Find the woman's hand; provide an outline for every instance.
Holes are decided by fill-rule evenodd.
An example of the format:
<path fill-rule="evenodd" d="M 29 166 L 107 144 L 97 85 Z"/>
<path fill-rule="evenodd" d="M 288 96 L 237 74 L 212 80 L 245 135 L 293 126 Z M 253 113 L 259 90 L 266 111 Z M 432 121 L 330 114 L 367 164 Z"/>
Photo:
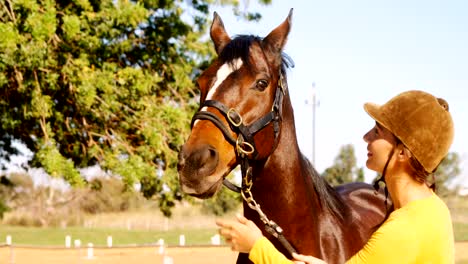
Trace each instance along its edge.
<path fill-rule="evenodd" d="M 237 221 L 222 220 L 220 219 L 216 220 L 216 224 L 220 227 L 219 234 L 223 236 L 226 242 L 230 245 L 232 250 L 241 252 L 245 253 L 249 253 L 256 241 L 263 236 L 261 230 L 251 221 L 247 219 L 243 216 L 238 214 L 237 217 Z"/>
<path fill-rule="evenodd" d="M 326 262 L 322 260 L 311 256 L 307 256 L 295 253 L 292 254 L 292 255 L 296 264 L 326 264 Z"/>

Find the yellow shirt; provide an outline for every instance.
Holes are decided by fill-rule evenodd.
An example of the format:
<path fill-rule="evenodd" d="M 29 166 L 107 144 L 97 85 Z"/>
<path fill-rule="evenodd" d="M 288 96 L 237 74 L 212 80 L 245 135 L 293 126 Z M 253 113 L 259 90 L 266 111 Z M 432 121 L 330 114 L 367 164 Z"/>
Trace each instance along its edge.
<path fill-rule="evenodd" d="M 253 263 L 258 264 L 290 264 L 294 262 L 285 257 L 282 253 L 277 250 L 274 246 L 266 237 L 262 237 L 255 242 L 254 245 L 249 254 L 249 258 Z"/>
<path fill-rule="evenodd" d="M 389 217 L 384 223 L 371 237 L 364 247 L 349 260 L 348 259 L 347 264 L 365 263 L 396 263 L 400 264 L 413 263 L 435 263 L 439 264 L 446 263 L 454 263 L 454 243 L 451 219 L 448 209 L 444 203 L 439 197 L 434 194 L 427 198 L 413 201 L 401 208 L 391 213 Z M 257 240 L 249 254 L 249 259 L 258 264 L 293 263 L 283 255 L 264 237 Z"/>
<path fill-rule="evenodd" d="M 364 247 L 347 262 L 347 264 L 366 263 L 435 263 L 439 264 L 448 263 L 454 263 L 454 242 L 451 218 L 449 211 L 443 201 L 434 194 L 427 198 L 413 201 L 391 213 L 389 217 L 384 223 L 371 237 Z"/>

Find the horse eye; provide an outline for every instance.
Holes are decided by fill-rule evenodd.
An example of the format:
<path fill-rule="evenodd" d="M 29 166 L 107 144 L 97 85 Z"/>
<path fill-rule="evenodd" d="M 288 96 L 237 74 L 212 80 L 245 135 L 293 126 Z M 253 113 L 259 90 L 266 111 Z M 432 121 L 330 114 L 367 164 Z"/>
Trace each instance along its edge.
<path fill-rule="evenodd" d="M 268 85 L 268 81 L 263 79 L 259 80 L 258 80 L 256 84 L 256 88 L 262 91 L 266 89 Z"/>

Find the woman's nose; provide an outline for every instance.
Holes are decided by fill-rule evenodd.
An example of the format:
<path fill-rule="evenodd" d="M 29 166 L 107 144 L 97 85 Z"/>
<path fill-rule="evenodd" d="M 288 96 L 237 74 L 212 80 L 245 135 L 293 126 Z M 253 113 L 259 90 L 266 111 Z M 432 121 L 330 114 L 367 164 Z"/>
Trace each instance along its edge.
<path fill-rule="evenodd" d="M 369 136 L 370 132 L 370 131 L 366 133 L 365 133 L 363 137 L 363 140 L 367 143 L 371 142 L 370 141 L 370 134 Z"/>

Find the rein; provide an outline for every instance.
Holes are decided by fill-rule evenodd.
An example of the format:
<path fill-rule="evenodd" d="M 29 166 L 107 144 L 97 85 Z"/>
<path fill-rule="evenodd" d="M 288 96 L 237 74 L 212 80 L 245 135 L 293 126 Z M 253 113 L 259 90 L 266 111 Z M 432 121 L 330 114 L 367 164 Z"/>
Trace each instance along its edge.
<path fill-rule="evenodd" d="M 280 76 L 276 90 L 275 97 L 271 111 L 253 123 L 248 126 L 244 125 L 242 116 L 233 108 L 229 108 L 219 101 L 213 100 L 207 100 L 200 106 L 200 110 L 194 115 L 191 122 L 191 128 L 198 119 L 210 121 L 219 128 L 228 142 L 235 147 L 236 156 L 240 161 L 242 176 L 242 186 L 240 187 L 234 184 L 227 179 L 224 179 L 223 184 L 231 190 L 240 193 L 248 206 L 259 214 L 260 220 L 264 223 L 266 232 L 277 238 L 280 242 L 290 254 L 297 253 L 294 248 L 284 236 L 282 228 L 264 214 L 259 205 L 255 200 L 251 191 L 254 179 L 252 172 L 252 167 L 249 163 L 250 160 L 257 160 L 258 156 L 254 139 L 255 134 L 273 122 L 274 136 L 274 145 L 272 151 L 276 148 L 279 139 L 280 125 L 282 113 L 283 98 L 285 91 L 283 75 L 280 71 Z M 228 122 L 229 128 L 225 126 L 222 120 L 215 114 L 211 112 L 201 110 L 204 107 L 212 107 L 217 109 L 224 117 Z M 237 135 L 237 139 L 232 136 L 231 131 Z"/>

